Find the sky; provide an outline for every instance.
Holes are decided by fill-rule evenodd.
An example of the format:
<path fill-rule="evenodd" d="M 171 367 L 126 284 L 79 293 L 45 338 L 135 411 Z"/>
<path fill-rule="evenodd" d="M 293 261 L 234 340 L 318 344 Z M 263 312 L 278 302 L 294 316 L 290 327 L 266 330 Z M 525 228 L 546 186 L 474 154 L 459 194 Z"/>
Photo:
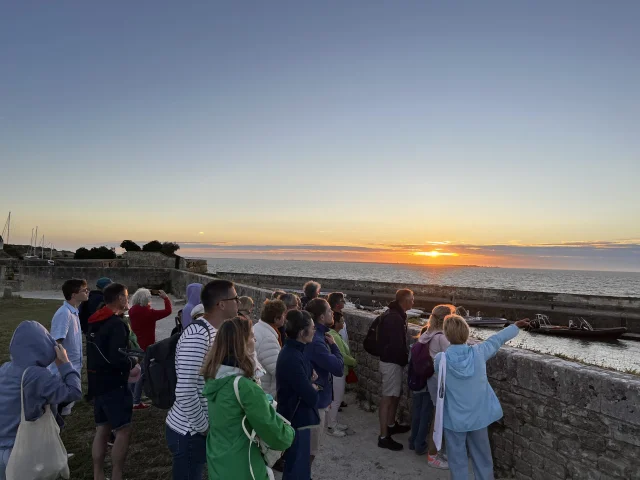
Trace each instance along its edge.
<path fill-rule="evenodd" d="M 421 1 L 135 2 L 24 1 L 0 5 L 0 220 L 12 211 L 12 242 L 28 243 L 33 226 L 58 248 L 158 239 L 181 242 L 183 255 L 399 262 L 640 271 L 640 53 L 640 2 L 632 1 Z"/>

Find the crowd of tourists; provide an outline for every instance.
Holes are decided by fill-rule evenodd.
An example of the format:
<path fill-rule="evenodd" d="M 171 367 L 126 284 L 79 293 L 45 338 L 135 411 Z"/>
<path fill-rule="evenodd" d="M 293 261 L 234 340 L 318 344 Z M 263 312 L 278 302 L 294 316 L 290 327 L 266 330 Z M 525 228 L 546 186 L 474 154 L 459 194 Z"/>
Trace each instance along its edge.
<path fill-rule="evenodd" d="M 86 337 L 87 401 L 92 401 L 96 428 L 92 449 L 94 480 L 104 480 L 105 456 L 111 447 L 111 480 L 122 480 L 132 429 L 133 411 L 156 406 L 167 409 L 165 436 L 172 459 L 173 480 L 201 479 L 206 469 L 209 479 L 263 480 L 273 478 L 272 467 L 283 472 L 283 480 L 308 480 L 326 434 L 340 439 L 356 433 L 339 421 L 347 383 L 357 382 L 343 310 L 347 300 L 343 293 L 333 292 L 323 298 L 319 282 L 306 282 L 302 296 L 277 290 L 260 308 L 259 320 L 254 321 L 254 300 L 238 296 L 233 282 L 218 279 L 188 286 L 178 325 L 169 339 L 156 339 L 156 322 L 171 315 L 173 305 L 165 292 L 140 288 L 130 297 L 126 286 L 102 277 L 91 292 L 84 280 L 70 279 L 61 286 L 65 301 L 52 318 L 51 331 L 35 321 L 24 321 L 16 328 L 9 347 L 11 360 L 0 367 L 0 480 L 30 480 L 29 469 L 50 465 L 36 458 L 44 452 L 30 452 L 30 464 L 24 461 L 25 424 L 38 423 L 48 414 L 62 427 L 82 395 L 83 333 Z M 382 389 L 379 410 L 380 431 L 377 446 L 394 452 L 404 449 L 392 436 L 410 432 L 408 447 L 435 468 L 450 469 L 453 480 L 466 479 L 470 456 L 476 480 L 493 479 L 493 467 L 487 427 L 502 416 L 501 406 L 487 380 L 485 363 L 528 322 L 523 319 L 479 344 L 468 345 L 469 327 L 452 305 L 437 305 L 410 350 L 407 335 L 407 313 L 414 305 L 414 293 L 404 288 L 373 323 L 363 347 L 379 358 Z M 397 417 L 403 382 L 408 382 L 412 398 L 412 425 L 399 424 Z M 152 295 L 157 295 L 165 302 L 162 309 L 151 308 Z M 162 365 L 160 352 L 169 352 L 170 364 Z M 151 397 L 144 401 L 143 390 Z"/>

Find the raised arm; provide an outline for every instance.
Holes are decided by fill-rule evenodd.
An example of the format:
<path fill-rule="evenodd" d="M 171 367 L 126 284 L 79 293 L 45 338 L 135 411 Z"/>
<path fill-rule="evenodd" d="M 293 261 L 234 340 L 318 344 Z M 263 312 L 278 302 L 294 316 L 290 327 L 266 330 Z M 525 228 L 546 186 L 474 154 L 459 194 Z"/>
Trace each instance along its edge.
<path fill-rule="evenodd" d="M 484 357 L 485 361 L 486 361 L 493 357 L 504 343 L 516 337 L 519 332 L 519 328 L 523 328 L 529 323 L 528 319 L 523 319 L 505 328 L 496 334 L 493 335 L 479 344 L 474 346 Z"/>
<path fill-rule="evenodd" d="M 168 296 L 162 290 L 160 295 L 163 299 L 164 303 L 164 309 L 157 310 L 155 309 L 151 309 L 150 317 L 152 321 L 156 322 L 172 314 L 172 305 L 170 300 Z"/>

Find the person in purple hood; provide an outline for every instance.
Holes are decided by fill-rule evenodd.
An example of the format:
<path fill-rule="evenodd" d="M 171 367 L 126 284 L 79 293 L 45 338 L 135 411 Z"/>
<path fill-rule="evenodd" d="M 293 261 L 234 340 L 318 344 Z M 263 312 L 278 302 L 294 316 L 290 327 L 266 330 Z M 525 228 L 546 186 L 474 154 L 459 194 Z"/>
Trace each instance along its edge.
<path fill-rule="evenodd" d="M 191 314 L 192 309 L 196 306 L 201 303 L 201 294 L 203 287 L 202 283 L 192 283 L 187 286 L 186 294 L 187 296 L 187 302 L 185 306 L 182 311 L 182 326 L 184 330 L 192 321 Z"/>
<path fill-rule="evenodd" d="M 0 480 L 5 480 L 6 467 L 13 448 L 21 416 L 21 383 L 24 387 L 24 399 L 25 417 L 27 421 L 37 420 L 43 414 L 45 405 L 53 405 L 52 412 L 58 411 L 55 406 L 61 403 L 69 403 L 79 400 L 82 396 L 80 375 L 72 366 L 62 345 L 58 345 L 45 327 L 34 321 L 24 321 L 16 328 L 9 347 L 11 360 L 0 367 L 0 443 Z M 59 374 L 54 376 L 47 367 L 55 361 Z M 57 420 L 61 423 L 61 418 L 57 415 Z"/>

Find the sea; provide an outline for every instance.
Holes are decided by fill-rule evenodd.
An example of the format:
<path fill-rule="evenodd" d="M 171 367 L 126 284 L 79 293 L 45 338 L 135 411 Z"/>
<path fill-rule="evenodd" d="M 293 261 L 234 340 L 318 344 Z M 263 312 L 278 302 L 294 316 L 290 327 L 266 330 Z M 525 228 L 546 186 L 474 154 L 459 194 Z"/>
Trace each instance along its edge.
<path fill-rule="evenodd" d="M 209 273 L 228 272 L 306 277 L 310 279 L 337 279 L 362 280 L 411 284 L 431 284 L 466 287 L 505 289 L 559 293 L 624 297 L 640 297 L 640 272 L 619 272 L 501 268 L 485 267 L 445 266 L 319 261 L 216 258 L 207 260 Z"/>
<path fill-rule="evenodd" d="M 467 287 L 489 288 L 622 297 L 640 297 L 640 272 L 619 272 L 519 269 L 456 266 L 437 266 L 320 261 L 245 259 L 207 259 L 209 273 L 224 272 L 296 276 L 312 279 L 339 279 L 362 280 L 411 284 L 434 284 Z M 585 363 L 624 372 L 640 373 L 640 341 L 630 340 L 618 340 L 611 342 L 591 342 L 583 340 L 551 337 L 521 332 L 517 338 L 509 342 L 510 346 L 521 348 L 545 354 L 559 355 Z M 496 333 L 496 329 L 472 328 L 472 335 L 483 340 Z"/>

